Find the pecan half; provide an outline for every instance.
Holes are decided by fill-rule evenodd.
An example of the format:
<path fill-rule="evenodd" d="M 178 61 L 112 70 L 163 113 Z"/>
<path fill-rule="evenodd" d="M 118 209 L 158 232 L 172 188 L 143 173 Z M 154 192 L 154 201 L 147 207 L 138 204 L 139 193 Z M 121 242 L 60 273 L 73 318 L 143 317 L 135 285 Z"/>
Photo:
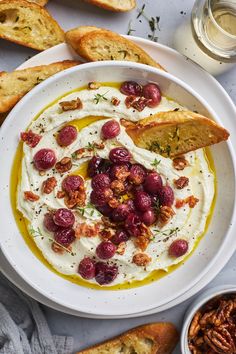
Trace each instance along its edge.
<path fill-rule="evenodd" d="M 86 194 L 85 190 L 83 186 L 81 186 L 79 190 L 76 191 L 72 191 L 65 196 L 64 201 L 66 206 L 70 209 L 74 208 L 75 206 L 79 207 L 83 207 L 85 206 L 86 198 Z"/>
<path fill-rule="evenodd" d="M 58 171 L 56 172 L 63 173 L 69 171 L 72 167 L 72 161 L 70 157 L 64 157 L 63 159 L 56 163 L 55 168 Z"/>
<path fill-rule="evenodd" d="M 57 198 L 60 199 L 64 198 L 65 196 L 65 192 L 63 191 L 58 191 L 57 194 Z"/>
<path fill-rule="evenodd" d="M 184 156 L 179 156 L 181 157 L 177 157 L 173 159 L 173 167 L 177 170 L 183 170 L 185 167 L 189 165 L 188 161 L 186 160 Z"/>
<path fill-rule="evenodd" d="M 146 98 L 142 97 L 139 98 L 139 99 L 134 102 L 133 101 L 132 107 L 140 112 L 143 111 L 145 107 L 146 107 L 150 100 Z"/>
<path fill-rule="evenodd" d="M 134 242 L 136 247 L 140 248 L 143 251 L 145 251 L 153 236 L 153 235 L 149 227 L 147 227 L 143 222 L 140 226 L 140 230 L 141 234 L 140 236 L 136 237 Z"/>
<path fill-rule="evenodd" d="M 234 342 L 231 335 L 225 327 L 224 329 L 224 325 L 223 325 L 216 328 L 207 330 L 204 336 L 204 339 L 209 346 L 215 351 L 218 353 L 230 354 L 234 354 L 236 349 L 235 346 Z"/>
<path fill-rule="evenodd" d="M 125 190 L 125 185 L 122 181 L 118 180 L 113 180 L 110 186 L 113 191 L 115 195 L 119 195 L 123 193 Z"/>
<path fill-rule="evenodd" d="M 24 199 L 28 201 L 33 202 L 37 201 L 41 198 L 39 196 L 35 194 L 31 191 L 25 191 L 24 194 Z"/>
<path fill-rule="evenodd" d="M 111 101 L 112 105 L 117 106 L 120 104 L 120 100 L 116 97 L 112 97 Z"/>
<path fill-rule="evenodd" d="M 38 134 L 32 132 L 34 131 L 30 130 L 27 132 L 23 132 L 20 134 L 21 140 L 27 144 L 29 146 L 33 148 L 36 147 L 40 140 L 41 140 L 42 136 Z"/>
<path fill-rule="evenodd" d="M 43 182 L 42 187 L 42 192 L 46 194 L 50 194 L 54 189 L 57 185 L 57 181 L 55 177 L 49 177 L 48 179 Z"/>
<path fill-rule="evenodd" d="M 189 329 L 189 337 L 192 338 L 197 336 L 199 331 L 201 327 L 200 328 L 200 323 L 199 323 L 202 316 L 200 311 L 197 311 L 195 315 L 196 316 L 194 316 Z"/>
<path fill-rule="evenodd" d="M 189 182 L 189 178 L 183 176 L 181 177 L 176 180 L 174 180 L 174 185 L 175 185 L 177 189 L 182 189 L 186 187 L 187 185 L 188 187 Z"/>
<path fill-rule="evenodd" d="M 112 208 L 114 209 L 118 207 L 120 203 L 119 204 L 119 200 L 113 197 L 111 197 L 108 201 L 108 205 Z"/>
<path fill-rule="evenodd" d="M 117 180 L 119 180 L 123 182 L 127 179 L 130 174 L 130 173 L 131 172 L 127 171 L 127 167 L 122 165 L 120 166 L 116 169 L 114 173 Z"/>
<path fill-rule="evenodd" d="M 170 207 L 166 206 L 161 206 L 159 210 L 158 219 L 158 226 L 161 227 L 165 226 L 171 219 L 175 214 L 174 210 Z"/>
<path fill-rule="evenodd" d="M 64 252 L 63 246 L 62 248 L 59 244 L 58 244 L 54 242 L 53 242 L 51 246 L 52 250 L 56 253 L 63 254 Z"/>
<path fill-rule="evenodd" d="M 176 208 L 180 208 L 186 205 L 187 204 L 188 204 L 190 208 L 194 208 L 198 202 L 200 200 L 192 195 L 184 199 L 177 199 L 175 205 Z"/>
<path fill-rule="evenodd" d="M 106 228 L 108 229 L 104 229 L 100 230 L 99 235 L 103 240 L 108 240 L 115 234 L 115 230 L 111 228 Z"/>
<path fill-rule="evenodd" d="M 138 266 L 147 266 L 151 261 L 151 259 L 147 254 L 143 253 L 138 253 L 134 255 L 132 261 L 134 263 Z"/>
<path fill-rule="evenodd" d="M 76 238 L 85 237 L 95 237 L 99 235 L 100 231 L 101 224 L 99 223 L 97 223 L 93 225 L 88 225 L 85 223 L 81 223 L 77 225 L 75 229 L 75 234 Z"/>
<path fill-rule="evenodd" d="M 58 104 L 61 106 L 61 107 L 63 111 L 67 111 L 71 110 L 82 109 L 83 107 L 82 101 L 81 101 L 79 97 L 78 96 L 75 100 L 67 101 L 63 101 Z"/>
<path fill-rule="evenodd" d="M 73 159 L 77 159 L 78 160 L 82 158 L 91 157 L 94 155 L 94 151 L 91 149 L 81 148 L 77 150 L 72 154 Z"/>
<path fill-rule="evenodd" d="M 136 98 L 136 96 L 130 95 L 131 96 L 127 96 L 125 100 L 125 104 L 127 108 L 131 108 L 133 103 L 135 102 Z"/>

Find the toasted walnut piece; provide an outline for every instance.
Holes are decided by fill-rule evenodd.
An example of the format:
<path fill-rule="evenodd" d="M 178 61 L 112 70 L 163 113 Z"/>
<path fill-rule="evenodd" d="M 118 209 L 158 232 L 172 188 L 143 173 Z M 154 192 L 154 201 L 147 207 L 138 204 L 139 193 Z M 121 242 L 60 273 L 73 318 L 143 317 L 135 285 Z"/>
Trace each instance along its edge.
<path fill-rule="evenodd" d="M 104 229 L 100 230 L 99 236 L 104 240 L 108 240 L 115 234 L 115 230 L 111 228 L 107 228 L 109 229 Z"/>
<path fill-rule="evenodd" d="M 24 194 L 24 199 L 28 201 L 33 202 L 37 201 L 41 198 L 39 196 L 30 191 L 25 191 Z"/>
<path fill-rule="evenodd" d="M 81 148 L 77 150 L 72 154 L 73 159 L 77 159 L 78 160 L 82 158 L 91 157 L 94 155 L 94 151 L 91 149 Z"/>
<path fill-rule="evenodd" d="M 175 185 L 177 189 L 182 189 L 186 187 L 187 185 L 188 187 L 189 182 L 189 178 L 182 176 L 183 177 L 178 178 L 180 179 L 174 180 L 174 185 Z"/>
<path fill-rule="evenodd" d="M 216 327 L 212 329 L 207 330 L 204 336 L 204 339 L 209 346 L 218 353 L 230 354 L 234 354 L 236 349 L 235 346 L 234 342 L 231 335 L 226 328 L 225 329 L 223 324 L 222 326 Z"/>
<path fill-rule="evenodd" d="M 120 100 L 116 97 L 112 97 L 111 101 L 112 105 L 117 106 L 120 104 Z"/>
<path fill-rule="evenodd" d="M 127 179 L 130 174 L 130 173 L 125 166 L 120 166 L 115 172 L 115 176 L 117 180 L 119 180 L 123 182 Z"/>
<path fill-rule="evenodd" d="M 60 199 L 64 198 L 65 196 L 65 192 L 63 191 L 58 191 L 57 194 L 57 198 Z"/>
<path fill-rule="evenodd" d="M 143 253 L 138 253 L 133 256 L 133 261 L 132 259 L 133 263 L 134 263 L 138 266 L 147 266 L 151 261 L 151 256 L 150 258 L 147 254 Z"/>
<path fill-rule="evenodd" d="M 69 171 L 72 167 L 72 161 L 70 157 L 66 157 L 62 158 L 62 160 L 56 163 L 55 168 L 58 171 L 56 172 L 63 173 Z"/>
<path fill-rule="evenodd" d="M 190 338 L 196 337 L 197 336 L 200 329 L 200 323 L 199 323 L 202 316 L 200 311 L 197 311 L 195 315 L 196 316 L 194 316 L 189 329 L 189 333 L 188 333 Z"/>
<path fill-rule="evenodd" d="M 161 227 L 165 226 L 171 219 L 175 214 L 174 210 L 170 207 L 166 206 L 161 206 L 159 211 L 158 218 L 158 226 Z"/>
<path fill-rule="evenodd" d="M 145 106 L 146 107 L 150 100 L 146 98 L 142 97 L 139 98 L 139 99 L 132 103 L 132 107 L 140 112 L 144 110 Z"/>
<path fill-rule="evenodd" d="M 131 108 L 133 103 L 135 102 L 136 98 L 136 96 L 130 95 L 131 96 L 127 96 L 125 100 L 125 104 L 127 108 Z"/>
<path fill-rule="evenodd" d="M 26 132 L 22 132 L 20 136 L 21 136 L 21 140 L 27 144 L 28 146 L 33 148 L 36 147 L 40 140 L 41 140 L 42 136 L 39 136 L 41 135 L 35 133 L 31 130 L 30 130 Z"/>
<path fill-rule="evenodd" d="M 181 157 L 177 157 L 173 159 L 173 167 L 177 170 L 183 170 L 185 167 L 189 165 L 188 161 L 186 160 L 184 156 L 179 156 Z"/>
<path fill-rule="evenodd" d="M 101 150 L 105 148 L 105 143 L 102 141 L 98 142 L 94 142 L 93 144 L 93 147 L 96 149 Z"/>
<path fill-rule="evenodd" d="M 48 179 L 43 182 L 42 187 L 42 192 L 46 194 L 50 194 L 54 189 L 57 185 L 57 181 L 55 177 L 49 177 Z"/>
<path fill-rule="evenodd" d="M 42 176 L 46 175 L 46 171 L 39 171 L 39 175 Z"/>
<path fill-rule="evenodd" d="M 96 90 L 100 88 L 101 86 L 101 84 L 97 82 L 89 82 L 88 84 L 88 88 L 91 90 Z"/>
<path fill-rule="evenodd" d="M 113 182 L 112 180 L 111 186 L 110 186 L 114 193 L 114 194 L 118 195 L 122 194 L 125 190 L 125 186 L 123 182 L 119 180 L 114 180 Z"/>
<path fill-rule="evenodd" d="M 60 102 L 59 104 L 61 107 L 63 111 L 67 111 L 71 110 L 82 109 L 83 107 L 82 101 L 77 97 L 75 100 L 67 101 Z"/>
<path fill-rule="evenodd" d="M 76 238 L 85 237 L 95 237 L 99 235 L 100 231 L 101 224 L 99 223 L 94 224 L 92 225 L 88 225 L 85 223 L 81 223 L 76 226 L 75 233 Z"/>
<path fill-rule="evenodd" d="M 52 250 L 56 253 L 63 254 L 64 252 L 64 251 L 63 247 L 62 247 L 56 243 L 54 241 L 51 246 Z"/>
<path fill-rule="evenodd" d="M 75 191 L 72 191 L 65 196 L 64 201 L 66 206 L 70 209 L 74 208 L 75 206 L 80 207 L 84 207 L 86 202 L 86 193 L 84 187 L 82 186 L 79 190 Z"/>
<path fill-rule="evenodd" d="M 114 209 L 118 207 L 120 203 L 119 204 L 119 200 L 113 197 L 110 199 L 109 198 L 108 204 L 110 207 Z"/>
<path fill-rule="evenodd" d="M 113 228 L 116 227 L 116 223 L 111 221 L 108 217 L 104 216 L 102 216 L 101 219 L 104 227 L 107 228 L 111 228 L 109 227 Z"/>
<path fill-rule="evenodd" d="M 184 199 L 177 199 L 175 205 L 176 208 L 180 208 L 186 205 L 187 204 L 188 204 L 190 208 L 194 208 L 198 202 L 200 200 L 192 195 Z"/>
<path fill-rule="evenodd" d="M 140 248 L 141 251 L 145 251 L 150 242 L 149 238 L 145 237 L 147 236 L 142 236 L 142 235 L 134 239 L 135 246 L 138 248 Z"/>

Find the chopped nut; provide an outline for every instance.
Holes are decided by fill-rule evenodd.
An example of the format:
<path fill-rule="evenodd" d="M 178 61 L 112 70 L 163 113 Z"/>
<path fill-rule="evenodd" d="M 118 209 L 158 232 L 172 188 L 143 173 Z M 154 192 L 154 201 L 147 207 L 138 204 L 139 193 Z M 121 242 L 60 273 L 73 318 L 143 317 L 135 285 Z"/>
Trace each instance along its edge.
<path fill-rule="evenodd" d="M 189 182 L 189 178 L 182 176 L 183 177 L 178 178 L 180 179 L 174 180 L 174 183 L 177 189 L 182 189 L 186 187 L 187 185 L 188 187 Z"/>
<path fill-rule="evenodd" d="M 108 217 L 102 216 L 101 219 L 103 224 L 105 228 L 109 228 L 112 227 L 110 228 L 116 227 L 116 223 L 111 221 Z"/>
<path fill-rule="evenodd" d="M 22 132 L 20 136 L 21 136 L 21 140 L 27 144 L 29 146 L 33 148 L 37 146 L 42 137 L 38 134 L 32 132 L 34 131 L 30 130 L 27 132 Z"/>
<path fill-rule="evenodd" d="M 113 209 L 118 207 L 120 203 L 119 202 L 116 198 L 112 198 L 110 199 L 109 199 L 108 204 L 112 209 L 113 207 Z"/>
<path fill-rule="evenodd" d="M 71 158 L 67 157 L 63 157 L 65 158 L 62 158 L 62 160 L 56 163 L 55 168 L 58 171 L 56 172 L 63 173 L 69 171 L 72 167 L 72 162 Z"/>
<path fill-rule="evenodd" d="M 99 234 L 100 230 L 101 223 L 97 223 L 93 225 L 88 225 L 85 223 L 81 223 L 76 226 L 75 233 L 76 238 L 85 237 L 95 237 Z"/>
<path fill-rule="evenodd" d="M 209 329 L 204 336 L 204 338 L 206 342 L 212 349 L 216 351 L 216 353 L 222 353 L 227 354 L 227 353 L 231 354 L 235 353 L 236 349 L 234 342 L 231 335 L 226 328 L 222 325 L 217 328 L 213 329 Z"/>
<path fill-rule="evenodd" d="M 133 107 L 132 106 L 136 99 L 136 96 L 130 95 L 131 96 L 127 96 L 125 100 L 125 104 L 127 108 Z"/>
<path fill-rule="evenodd" d="M 118 180 L 113 180 L 111 184 L 111 189 L 113 190 L 114 194 L 118 195 L 122 194 L 125 190 L 125 186 L 123 182 Z"/>
<path fill-rule="evenodd" d="M 147 105 L 149 103 L 149 99 L 142 97 L 139 98 L 139 99 L 134 102 L 133 101 L 132 107 L 140 112 L 144 110 L 144 109 Z"/>
<path fill-rule="evenodd" d="M 143 253 L 138 253 L 133 256 L 133 261 L 132 259 L 133 263 L 134 263 L 138 266 L 147 266 L 151 261 L 151 259 L 147 254 Z"/>
<path fill-rule="evenodd" d="M 115 176 L 117 180 L 119 180 L 123 182 L 127 179 L 130 174 L 129 170 L 128 172 L 126 166 L 121 166 L 123 165 L 119 166 L 115 172 Z"/>
<path fill-rule="evenodd" d="M 73 158 L 74 159 L 78 160 L 82 158 L 91 157 L 94 155 L 94 151 L 91 149 L 81 148 L 77 150 L 72 154 Z"/>
<path fill-rule="evenodd" d="M 189 337 L 192 338 L 197 336 L 200 329 L 200 323 L 199 323 L 202 316 L 201 312 L 199 311 L 197 311 L 195 315 L 196 316 L 194 316 L 189 329 Z"/>
<path fill-rule="evenodd" d="M 115 234 L 115 230 L 111 228 L 107 228 L 109 229 L 102 229 L 99 234 L 100 237 L 104 240 L 108 240 Z"/>
<path fill-rule="evenodd" d="M 170 207 L 166 206 L 161 206 L 159 210 L 158 219 L 158 226 L 161 227 L 162 227 L 168 223 L 175 214 L 174 210 Z"/>
<path fill-rule="evenodd" d="M 176 170 L 182 170 L 187 166 L 189 165 L 188 161 L 186 160 L 184 156 L 179 156 L 181 157 L 177 157 L 173 159 L 173 165 Z"/>
<path fill-rule="evenodd" d="M 97 82 L 89 82 L 88 84 L 88 88 L 91 90 L 96 90 L 100 88 L 101 86 L 101 84 Z"/>
<path fill-rule="evenodd" d="M 46 171 L 39 171 L 39 175 L 42 176 L 44 176 L 46 173 Z"/>
<path fill-rule="evenodd" d="M 112 105 L 117 106 L 120 104 L 120 100 L 116 97 L 112 97 L 111 101 Z"/>
<path fill-rule="evenodd" d="M 180 208 L 187 204 L 188 204 L 190 208 L 194 208 L 198 202 L 199 200 L 199 199 L 195 197 L 192 195 L 184 199 L 177 199 L 175 205 L 176 208 Z"/>
<path fill-rule="evenodd" d="M 71 110 L 82 109 L 83 107 L 82 101 L 81 101 L 79 97 L 78 96 L 76 100 L 66 101 L 60 102 L 59 104 L 61 107 L 63 111 L 67 111 Z"/>
<path fill-rule="evenodd" d="M 52 250 L 56 253 L 63 254 L 64 252 L 63 246 L 62 248 L 59 244 L 58 244 L 54 242 L 53 242 L 51 246 Z"/>
<path fill-rule="evenodd" d="M 58 191 L 57 194 L 57 198 L 60 199 L 64 198 L 65 196 L 65 192 L 63 191 Z"/>
<path fill-rule="evenodd" d="M 125 252 L 126 246 L 126 242 L 122 242 L 117 246 L 116 253 L 117 253 L 121 255 L 123 255 Z"/>
<path fill-rule="evenodd" d="M 43 182 L 42 187 L 42 192 L 46 194 L 50 194 L 54 189 L 57 185 L 57 181 L 55 177 L 49 177 L 48 179 Z"/>
<path fill-rule="evenodd" d="M 39 196 L 30 191 L 25 191 L 24 194 L 24 199 L 28 201 L 33 202 L 37 201 L 41 198 Z"/>
<path fill-rule="evenodd" d="M 73 191 L 72 191 L 65 196 L 64 201 L 66 206 L 70 209 L 74 208 L 75 206 L 78 207 L 84 207 L 86 202 L 86 193 L 84 187 L 85 186 L 81 186 L 79 190 Z"/>

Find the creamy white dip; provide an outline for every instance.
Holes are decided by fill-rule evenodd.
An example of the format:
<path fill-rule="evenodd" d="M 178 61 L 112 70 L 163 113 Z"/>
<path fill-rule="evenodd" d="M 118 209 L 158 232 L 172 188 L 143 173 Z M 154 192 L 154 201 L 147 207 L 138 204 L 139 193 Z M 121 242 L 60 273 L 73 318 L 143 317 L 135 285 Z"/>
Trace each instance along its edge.
<path fill-rule="evenodd" d="M 95 91 L 85 89 L 68 95 L 44 111 L 36 120 L 32 122 L 30 128 L 34 132 L 43 136 L 36 148 L 31 148 L 24 143 L 21 180 L 18 187 L 17 207 L 29 222 L 29 230 L 37 246 L 48 261 L 55 269 L 61 273 L 69 275 L 78 275 L 78 263 L 86 256 L 96 257 L 95 249 L 101 241 L 100 237 L 82 237 L 72 243 L 72 253 L 65 252 L 61 254 L 55 253 L 52 249 L 52 234 L 43 227 L 43 219 L 46 211 L 66 207 L 63 200 L 56 197 L 57 193 L 61 188 L 61 183 L 67 174 L 75 174 L 82 164 L 91 158 L 83 158 L 77 161 L 70 171 L 62 175 L 51 169 L 42 177 L 32 164 L 34 153 L 43 148 L 50 148 L 54 150 L 58 161 L 66 156 L 70 156 L 74 151 L 91 143 L 101 141 L 100 132 L 105 120 L 97 121 L 79 131 L 77 140 L 68 147 L 61 147 L 57 144 L 55 136 L 59 129 L 74 119 L 80 119 L 86 116 L 104 116 L 119 120 L 121 118 L 135 121 L 159 111 L 170 110 L 177 108 L 185 109 L 178 104 L 163 97 L 160 105 L 155 108 L 146 108 L 141 112 L 132 109 L 127 109 L 124 103 L 125 96 L 116 88 L 107 86 Z M 173 206 L 175 214 L 170 222 L 159 231 L 157 226 L 150 227 L 154 236 L 145 252 L 153 260 L 145 267 L 135 265 L 132 261 L 133 255 L 138 252 L 132 240 L 128 240 L 124 255 L 115 254 L 110 263 L 116 263 L 119 268 L 119 273 L 116 279 L 110 285 L 122 284 L 127 281 L 141 280 L 148 276 L 152 271 L 157 269 L 168 270 L 169 266 L 179 263 L 187 254 L 182 257 L 176 258 L 168 256 L 168 248 L 173 241 L 180 238 L 187 240 L 189 245 L 188 254 L 192 251 L 197 239 L 204 231 L 214 195 L 214 178 L 202 149 L 186 154 L 185 157 L 190 164 L 182 171 L 178 171 L 173 168 L 172 160 L 152 152 L 136 147 L 130 137 L 126 133 L 122 126 L 121 131 L 117 138 L 106 141 L 104 150 L 98 150 L 99 157 L 108 158 L 110 150 L 116 146 L 126 146 L 131 153 L 134 161 L 143 165 L 148 169 L 156 169 L 162 176 L 163 182 L 167 182 L 174 189 L 175 199 L 183 199 L 192 195 L 200 200 L 192 210 L 188 205 L 178 209 Z M 84 208 L 84 215 L 77 209 L 73 209 L 76 219 L 76 224 L 83 222 L 89 224 L 101 220 L 101 215 L 96 209 Z M 63 112 L 59 105 L 60 101 L 69 101 L 78 97 L 82 100 L 83 109 Z M 57 179 L 57 186 L 51 194 L 43 194 L 41 190 L 43 181 L 53 176 Z M 176 189 L 173 181 L 181 176 L 189 177 L 189 185 L 183 189 Z M 31 191 L 40 196 L 39 200 L 33 203 L 24 199 L 24 191 Z M 106 93 L 107 100 L 101 100 L 97 105 L 94 100 L 94 95 Z M 87 203 L 89 203 L 89 196 L 92 189 L 90 180 L 86 180 Z M 110 103 L 113 96 L 118 97 L 121 101 L 120 105 L 116 107 Z M 155 159 L 160 160 L 159 166 L 153 167 L 152 163 Z M 178 227 L 178 232 L 170 232 Z M 95 279 L 88 282 L 95 283 Z"/>

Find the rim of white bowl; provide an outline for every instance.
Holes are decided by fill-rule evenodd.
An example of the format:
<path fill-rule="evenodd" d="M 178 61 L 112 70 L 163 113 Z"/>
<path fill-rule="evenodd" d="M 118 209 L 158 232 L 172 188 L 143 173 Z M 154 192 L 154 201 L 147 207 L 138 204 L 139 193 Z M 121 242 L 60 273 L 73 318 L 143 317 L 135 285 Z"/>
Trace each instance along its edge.
<path fill-rule="evenodd" d="M 219 285 L 215 287 L 211 288 L 208 289 L 200 294 L 197 298 L 188 308 L 185 314 L 181 334 L 181 338 L 180 342 L 181 346 L 181 353 L 184 354 L 191 354 L 190 350 L 189 349 L 187 341 L 188 337 L 188 333 L 191 322 L 194 316 L 199 309 L 210 300 L 219 295 L 234 293 L 236 293 L 236 286 L 232 284 L 228 284 L 224 285 Z"/>
<path fill-rule="evenodd" d="M 182 87 L 198 100 L 209 112 L 213 119 L 222 124 L 220 119 L 217 114 L 206 101 L 187 84 L 180 79 L 165 71 L 146 65 L 132 62 L 116 61 L 103 61 L 99 62 L 85 63 L 81 65 L 70 68 L 58 73 L 44 81 L 35 87 L 21 99 L 9 114 L 7 118 L 4 122 L 0 130 L 0 139 L 3 137 L 17 111 L 21 109 L 21 107 L 27 103 L 28 99 L 35 95 L 49 84 L 57 81 L 69 73 L 77 72 L 81 70 L 90 70 L 95 67 L 105 67 L 109 66 L 116 67 L 121 67 L 133 69 L 141 69 L 155 74 L 156 72 L 160 75 Z M 51 300 L 63 306 L 68 307 L 74 310 L 99 315 L 113 315 L 109 311 L 105 312 L 95 311 L 88 308 L 85 310 L 72 305 L 69 305 L 63 301 L 55 298 L 55 295 L 52 296 L 34 283 L 22 270 L 17 269 L 18 274 L 31 286 L 39 292 Z M 199 276 L 194 278 L 194 281 L 185 286 L 182 292 L 176 296 L 174 295 L 166 302 L 159 303 L 159 306 L 166 304 L 176 299 L 181 295 L 185 294 L 189 289 L 200 281 L 205 275 L 216 261 L 221 250 L 225 246 L 226 238 L 222 243 L 220 248 L 204 270 Z M 234 176 L 235 174 L 236 159 L 231 142 L 226 141 L 233 164 Z M 128 315 L 150 310 L 156 308 L 156 305 L 148 305 L 138 311 L 124 312 L 118 314 L 120 315 Z M 236 247 L 236 239 L 235 243 L 228 252 L 227 256 L 225 257 L 219 270 L 220 271 L 231 257 Z M 7 250 L 1 244 L 1 239 L 0 242 L 0 246 L 4 255 L 9 263 L 15 268 L 15 264 Z M 230 224 L 227 231 L 227 235 L 232 232 L 233 220 L 236 220 L 236 211 L 235 200 L 234 203 L 234 207 L 232 213 Z M 126 290 L 119 290 L 122 292 L 130 291 L 130 289 Z M 210 281 L 216 274 L 213 274 Z"/>

